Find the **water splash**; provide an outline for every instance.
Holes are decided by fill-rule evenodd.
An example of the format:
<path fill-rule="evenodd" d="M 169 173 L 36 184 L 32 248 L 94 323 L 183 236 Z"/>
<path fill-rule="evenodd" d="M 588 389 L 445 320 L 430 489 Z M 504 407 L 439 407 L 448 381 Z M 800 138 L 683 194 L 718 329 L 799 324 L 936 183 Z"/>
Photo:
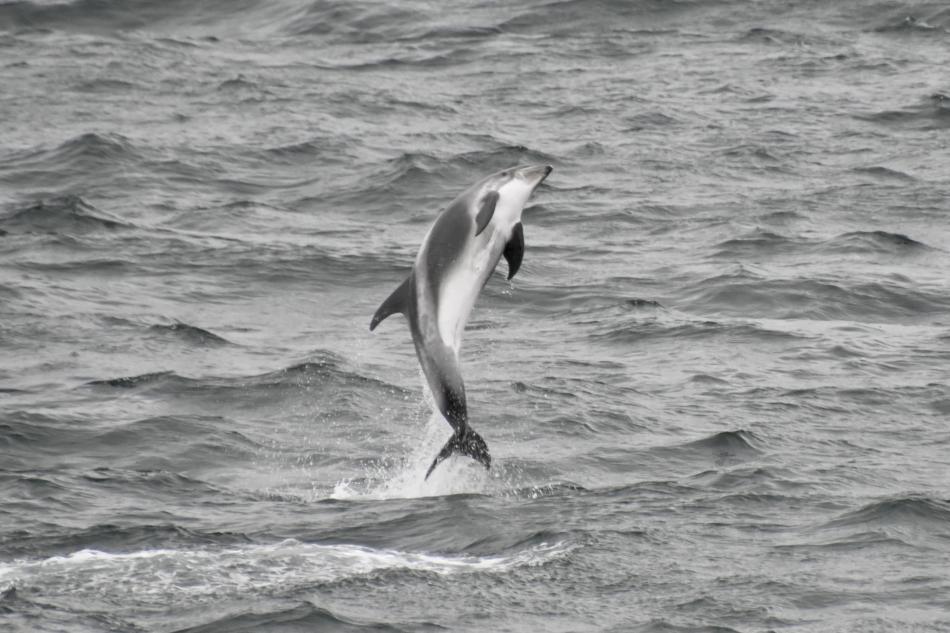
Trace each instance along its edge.
<path fill-rule="evenodd" d="M 362 480 L 347 479 L 337 482 L 330 497 L 336 499 L 385 499 L 412 498 L 461 494 L 489 494 L 493 487 L 493 477 L 479 464 L 467 457 L 455 456 L 448 458 L 433 471 L 429 478 L 425 479 L 426 472 L 434 458 L 451 435 L 451 430 L 441 415 L 435 412 L 430 415 L 421 437 L 408 456 L 389 465 L 378 465 Z"/>

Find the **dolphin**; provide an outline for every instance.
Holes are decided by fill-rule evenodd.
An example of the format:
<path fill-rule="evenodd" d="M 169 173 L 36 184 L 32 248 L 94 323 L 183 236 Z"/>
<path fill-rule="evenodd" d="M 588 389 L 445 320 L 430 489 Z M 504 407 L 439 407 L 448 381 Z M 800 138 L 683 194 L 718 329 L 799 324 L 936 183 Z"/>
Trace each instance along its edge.
<path fill-rule="evenodd" d="M 369 326 L 371 331 L 390 315 L 400 312 L 407 318 L 417 356 L 437 406 L 454 433 L 435 458 L 425 475 L 426 480 L 439 463 L 454 453 L 470 456 L 489 470 L 491 459 L 485 440 L 469 426 L 464 383 L 460 374 L 459 355 L 462 332 L 477 298 L 502 256 L 507 260 L 509 281 L 517 272 L 523 259 L 524 239 L 521 218 L 523 208 L 531 194 L 553 169 L 548 165 L 528 165 L 507 169 L 493 174 L 477 182 L 452 201 L 438 216 L 423 241 L 410 274 L 377 309 Z"/>

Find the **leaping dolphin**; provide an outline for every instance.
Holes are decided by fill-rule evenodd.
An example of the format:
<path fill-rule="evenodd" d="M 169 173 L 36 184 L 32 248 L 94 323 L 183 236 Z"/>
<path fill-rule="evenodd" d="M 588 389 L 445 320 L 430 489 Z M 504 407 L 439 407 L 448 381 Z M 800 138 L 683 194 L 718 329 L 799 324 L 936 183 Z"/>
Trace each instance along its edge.
<path fill-rule="evenodd" d="M 547 165 L 528 165 L 503 170 L 481 180 L 457 197 L 436 219 L 423 241 L 409 276 L 380 306 L 371 320 L 370 331 L 391 314 L 400 313 L 407 317 L 418 359 L 439 410 L 455 432 L 435 458 L 425 475 L 426 480 L 440 462 L 455 453 L 470 456 L 489 469 L 491 460 L 486 443 L 469 425 L 464 385 L 459 369 L 459 353 L 462 332 L 478 295 L 503 255 L 508 263 L 508 280 L 519 270 L 524 251 L 524 242 L 521 218 L 523 207 L 534 190 L 553 169 Z"/>

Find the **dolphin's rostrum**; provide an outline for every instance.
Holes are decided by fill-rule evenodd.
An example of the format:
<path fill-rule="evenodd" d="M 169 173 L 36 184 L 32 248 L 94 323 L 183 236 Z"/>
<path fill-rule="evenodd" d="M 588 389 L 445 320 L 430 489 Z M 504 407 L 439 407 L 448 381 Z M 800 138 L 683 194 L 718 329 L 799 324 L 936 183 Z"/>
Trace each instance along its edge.
<path fill-rule="evenodd" d="M 528 165 L 500 171 L 477 182 L 454 200 L 437 218 L 423 241 L 409 276 L 378 308 L 370 324 L 371 331 L 383 320 L 394 313 L 402 313 L 407 317 L 417 355 L 438 408 L 455 432 L 435 458 L 426 474 L 426 479 L 440 462 L 455 453 L 467 455 L 489 468 L 491 460 L 486 443 L 469 425 L 464 385 L 459 370 L 459 353 L 462 332 L 477 297 L 503 255 L 508 263 L 508 280 L 518 271 L 524 253 L 524 242 L 521 218 L 523 207 L 534 190 L 553 169 L 546 165 Z"/>

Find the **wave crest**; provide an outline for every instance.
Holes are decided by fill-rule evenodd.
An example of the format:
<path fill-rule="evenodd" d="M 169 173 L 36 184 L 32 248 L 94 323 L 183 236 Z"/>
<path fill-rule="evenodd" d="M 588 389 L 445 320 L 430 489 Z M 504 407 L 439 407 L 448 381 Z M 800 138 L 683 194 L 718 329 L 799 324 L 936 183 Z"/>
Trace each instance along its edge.
<path fill-rule="evenodd" d="M 8 234 L 41 233 L 64 235 L 89 233 L 103 230 L 110 231 L 132 228 L 131 224 L 110 217 L 77 195 L 66 195 L 40 200 L 24 208 L 19 209 L 0 219 L 0 224 Z"/>

